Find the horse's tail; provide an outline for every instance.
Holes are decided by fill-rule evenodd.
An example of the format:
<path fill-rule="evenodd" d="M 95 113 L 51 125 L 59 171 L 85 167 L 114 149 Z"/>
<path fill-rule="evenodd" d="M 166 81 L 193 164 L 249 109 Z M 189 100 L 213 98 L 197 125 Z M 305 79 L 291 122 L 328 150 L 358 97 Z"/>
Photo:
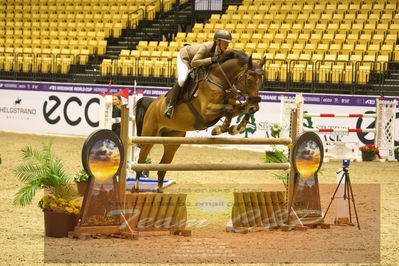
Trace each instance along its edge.
<path fill-rule="evenodd" d="M 141 136 L 144 118 L 146 112 L 151 103 L 156 99 L 154 98 L 146 97 L 142 97 L 136 102 L 135 109 L 136 125 L 137 131 L 137 135 L 140 136 Z"/>

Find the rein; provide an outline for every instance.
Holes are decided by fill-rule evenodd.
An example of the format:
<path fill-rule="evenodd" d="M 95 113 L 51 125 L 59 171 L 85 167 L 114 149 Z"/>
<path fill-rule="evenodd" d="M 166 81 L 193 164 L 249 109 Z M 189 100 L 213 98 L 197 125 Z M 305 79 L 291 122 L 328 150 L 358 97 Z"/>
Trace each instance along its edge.
<path fill-rule="evenodd" d="M 239 89 L 238 90 L 235 84 L 236 83 L 241 80 L 241 79 L 248 70 L 248 68 L 245 69 L 236 80 L 235 83 L 232 83 L 224 71 L 219 62 L 217 62 L 218 66 L 219 66 L 220 70 L 223 75 L 229 86 L 229 88 L 225 88 L 221 85 L 214 81 L 213 81 L 208 77 L 209 73 L 208 72 L 205 78 L 205 81 L 207 81 L 219 87 L 224 91 L 227 93 L 231 92 L 230 91 L 234 92 L 237 96 L 240 95 L 245 97 Z M 245 84 L 246 86 L 247 82 L 245 79 Z"/>

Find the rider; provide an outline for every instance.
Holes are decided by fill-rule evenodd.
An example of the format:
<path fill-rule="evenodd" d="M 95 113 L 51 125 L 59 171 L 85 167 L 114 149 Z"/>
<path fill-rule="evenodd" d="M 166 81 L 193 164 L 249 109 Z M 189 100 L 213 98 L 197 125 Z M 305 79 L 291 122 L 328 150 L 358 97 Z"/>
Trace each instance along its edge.
<path fill-rule="evenodd" d="M 232 36 L 230 32 L 226 30 L 218 30 L 214 36 L 214 41 L 211 41 L 200 44 L 187 45 L 181 49 L 177 56 L 177 65 L 178 79 L 171 91 L 170 101 L 163 115 L 169 119 L 173 117 L 174 107 L 177 102 L 179 93 L 188 75 L 189 69 L 207 65 L 211 64 L 216 62 L 219 56 L 226 50 L 228 46 L 232 41 Z"/>

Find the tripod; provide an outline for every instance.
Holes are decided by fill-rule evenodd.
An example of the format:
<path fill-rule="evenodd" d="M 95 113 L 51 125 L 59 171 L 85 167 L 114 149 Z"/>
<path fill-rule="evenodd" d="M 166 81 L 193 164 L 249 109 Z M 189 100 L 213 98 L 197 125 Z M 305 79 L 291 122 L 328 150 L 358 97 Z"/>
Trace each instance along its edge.
<path fill-rule="evenodd" d="M 344 189 L 344 194 L 343 196 L 344 200 L 348 199 L 348 204 L 349 214 L 350 224 L 353 225 L 352 220 L 351 210 L 351 206 L 350 201 L 352 201 L 353 206 L 356 218 L 358 228 L 360 231 L 360 225 L 357 212 L 353 193 L 350 179 L 349 174 L 348 167 L 343 167 L 343 169 L 336 174 L 338 174 L 342 172 L 342 176 L 337 186 L 329 204 L 325 213 L 324 212 L 323 220 L 325 218 L 338 190 L 338 189 L 341 184 L 343 179 L 345 178 Z"/>

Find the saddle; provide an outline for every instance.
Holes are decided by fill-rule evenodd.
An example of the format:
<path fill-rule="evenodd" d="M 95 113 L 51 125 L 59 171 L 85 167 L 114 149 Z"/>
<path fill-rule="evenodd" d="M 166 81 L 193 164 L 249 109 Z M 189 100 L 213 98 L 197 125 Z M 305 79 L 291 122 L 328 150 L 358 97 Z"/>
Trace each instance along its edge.
<path fill-rule="evenodd" d="M 177 100 L 176 104 L 190 102 L 193 98 L 198 89 L 199 82 L 203 80 L 204 80 L 205 77 L 207 73 L 207 68 L 201 67 L 194 69 L 190 71 L 184 84 L 181 90 L 179 90 L 179 95 L 176 95 L 178 100 Z M 171 93 L 168 92 L 166 96 L 166 100 L 169 104 Z"/>

